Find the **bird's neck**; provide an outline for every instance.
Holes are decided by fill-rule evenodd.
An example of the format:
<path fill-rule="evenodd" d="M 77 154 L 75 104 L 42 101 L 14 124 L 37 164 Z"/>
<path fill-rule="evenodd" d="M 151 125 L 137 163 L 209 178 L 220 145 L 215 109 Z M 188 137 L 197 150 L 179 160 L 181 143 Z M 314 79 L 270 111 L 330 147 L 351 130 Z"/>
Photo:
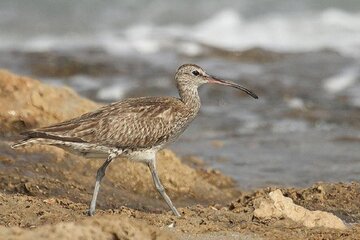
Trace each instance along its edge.
<path fill-rule="evenodd" d="M 184 86 L 178 86 L 179 93 L 181 101 L 184 103 L 191 113 L 195 116 L 198 112 L 201 106 L 200 98 L 198 93 L 198 89 L 196 88 L 192 88 Z"/>

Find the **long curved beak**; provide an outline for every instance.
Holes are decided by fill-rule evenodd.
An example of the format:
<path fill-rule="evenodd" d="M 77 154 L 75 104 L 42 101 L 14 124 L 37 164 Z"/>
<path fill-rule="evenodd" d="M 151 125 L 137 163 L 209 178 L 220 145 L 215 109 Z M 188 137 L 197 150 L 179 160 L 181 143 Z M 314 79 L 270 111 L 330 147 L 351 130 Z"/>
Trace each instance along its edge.
<path fill-rule="evenodd" d="M 219 79 L 215 77 L 209 75 L 205 77 L 208 79 L 208 83 L 211 83 L 223 85 L 232 87 L 243 91 L 254 98 L 254 99 L 258 99 L 258 97 L 255 93 L 248 89 L 242 86 L 232 82 Z"/>

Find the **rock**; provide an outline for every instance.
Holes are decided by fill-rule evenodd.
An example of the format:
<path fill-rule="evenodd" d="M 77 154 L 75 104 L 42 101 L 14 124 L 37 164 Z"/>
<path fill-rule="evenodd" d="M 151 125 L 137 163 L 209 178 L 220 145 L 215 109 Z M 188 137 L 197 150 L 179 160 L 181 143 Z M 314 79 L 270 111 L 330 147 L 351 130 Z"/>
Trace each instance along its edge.
<path fill-rule="evenodd" d="M 342 220 L 330 213 L 322 211 L 311 211 L 305 208 L 298 205 L 294 204 L 292 199 L 284 196 L 281 191 L 278 189 L 269 193 L 270 200 L 268 199 L 262 199 L 260 202 L 259 207 L 254 210 L 254 217 L 262 220 L 279 219 L 284 218 L 288 218 L 307 227 L 322 227 L 338 229 L 346 229 L 346 227 Z"/>
<path fill-rule="evenodd" d="M 95 48 L 88 48 L 83 51 L 68 53 L 56 51 L 38 52 L 16 52 L 15 54 L 23 60 L 25 67 L 30 69 L 32 73 L 37 76 L 41 76 L 63 78 L 79 75 L 100 76 L 104 76 L 118 74 L 119 70 L 114 65 L 113 59 L 108 57 L 106 52 Z"/>
<path fill-rule="evenodd" d="M 223 58 L 232 59 L 239 61 L 246 62 L 262 63 L 278 61 L 283 59 L 291 55 L 291 53 L 282 53 L 265 49 L 264 48 L 254 47 L 256 48 L 251 48 L 241 51 L 227 50 L 204 44 L 201 44 L 202 49 L 205 53 L 205 55 L 215 56 L 219 56 Z"/>
<path fill-rule="evenodd" d="M 99 107 L 100 105 L 79 96 L 76 92 L 69 88 L 65 87 L 55 87 L 44 84 L 36 80 L 26 77 L 18 76 L 5 70 L 0 70 L 0 97 L 1 101 L 0 110 L 0 135 L 18 132 L 31 128 L 42 126 L 72 118 Z"/>

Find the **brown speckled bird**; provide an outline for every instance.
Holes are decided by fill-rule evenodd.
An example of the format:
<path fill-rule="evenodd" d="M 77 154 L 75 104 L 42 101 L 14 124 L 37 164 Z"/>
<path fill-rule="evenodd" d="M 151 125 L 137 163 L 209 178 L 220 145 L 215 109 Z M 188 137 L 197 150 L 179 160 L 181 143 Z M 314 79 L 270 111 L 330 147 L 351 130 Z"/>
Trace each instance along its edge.
<path fill-rule="evenodd" d="M 97 197 L 101 181 L 105 174 L 106 169 L 113 159 L 120 155 L 145 163 L 149 168 L 156 188 L 176 216 L 180 215 L 165 191 L 160 181 L 156 168 L 156 153 L 166 145 L 176 140 L 197 115 L 201 105 L 198 93 L 198 87 L 206 83 L 214 83 L 233 87 L 245 92 L 255 98 L 259 98 L 253 92 L 237 84 L 227 81 L 221 80 L 209 75 L 199 66 L 192 64 L 183 64 L 177 71 L 175 77 L 180 97 L 150 97 L 130 98 L 105 106 L 76 118 L 50 126 L 32 130 L 22 133 L 26 137 L 21 141 L 11 146 L 15 148 L 29 144 L 40 144 L 53 145 L 86 157 L 108 157 L 98 170 L 92 200 L 90 204 L 89 215 L 94 215 Z"/>

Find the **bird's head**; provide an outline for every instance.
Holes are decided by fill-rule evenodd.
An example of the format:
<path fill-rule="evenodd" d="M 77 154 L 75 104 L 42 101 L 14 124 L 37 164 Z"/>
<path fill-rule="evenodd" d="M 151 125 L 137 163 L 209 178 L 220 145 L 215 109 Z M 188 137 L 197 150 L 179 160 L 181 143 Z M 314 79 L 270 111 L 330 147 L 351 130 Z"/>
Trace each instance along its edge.
<path fill-rule="evenodd" d="M 206 83 L 210 83 L 223 85 L 232 87 L 241 90 L 245 92 L 257 100 L 258 96 L 257 95 L 248 89 L 242 86 L 232 82 L 219 79 L 206 73 L 200 66 L 193 64 L 185 64 L 181 66 L 180 66 L 177 71 L 175 77 L 176 80 L 179 87 L 181 86 L 191 88 L 196 88 Z"/>

